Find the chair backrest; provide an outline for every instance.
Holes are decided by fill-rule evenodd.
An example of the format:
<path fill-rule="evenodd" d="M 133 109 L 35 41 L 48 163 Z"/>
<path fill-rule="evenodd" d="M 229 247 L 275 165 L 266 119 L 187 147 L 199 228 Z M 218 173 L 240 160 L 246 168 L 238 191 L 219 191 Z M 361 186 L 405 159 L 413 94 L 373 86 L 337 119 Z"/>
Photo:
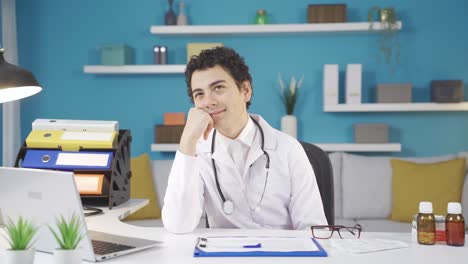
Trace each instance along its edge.
<path fill-rule="evenodd" d="M 331 162 L 329 158 L 327 153 L 320 148 L 313 144 L 304 142 L 300 142 L 303 147 L 310 162 L 314 171 L 322 200 L 325 213 L 327 220 L 329 225 L 334 225 L 334 191 L 333 172 Z"/>

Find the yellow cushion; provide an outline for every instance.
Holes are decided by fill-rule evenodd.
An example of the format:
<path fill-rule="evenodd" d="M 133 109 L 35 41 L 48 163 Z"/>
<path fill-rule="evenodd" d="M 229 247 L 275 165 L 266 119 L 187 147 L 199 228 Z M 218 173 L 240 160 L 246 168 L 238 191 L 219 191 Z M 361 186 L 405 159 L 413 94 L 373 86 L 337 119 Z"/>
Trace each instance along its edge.
<path fill-rule="evenodd" d="M 131 168 L 132 172 L 130 198 L 139 199 L 149 199 L 149 204 L 132 214 L 125 218 L 125 220 L 131 220 L 152 219 L 161 217 L 161 210 L 158 202 L 156 193 L 154 189 L 153 179 L 151 169 L 151 162 L 149 157 L 146 153 L 131 159 Z"/>
<path fill-rule="evenodd" d="M 419 212 L 419 201 L 432 201 L 434 214 L 446 215 L 447 211 L 447 206 L 448 202 L 460 202 L 465 174 L 465 158 L 460 158 L 452 160 L 427 164 L 417 163 L 394 159 L 390 160 L 393 172 L 392 186 L 393 194 L 391 220 L 406 222 L 411 222 L 414 215 Z"/>

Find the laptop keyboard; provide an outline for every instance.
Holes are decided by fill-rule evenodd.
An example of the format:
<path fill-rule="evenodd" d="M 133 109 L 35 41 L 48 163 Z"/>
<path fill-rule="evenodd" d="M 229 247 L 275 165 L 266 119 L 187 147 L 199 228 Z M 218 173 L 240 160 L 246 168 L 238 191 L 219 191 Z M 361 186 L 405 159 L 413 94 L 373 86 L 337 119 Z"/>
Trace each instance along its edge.
<path fill-rule="evenodd" d="M 119 244 L 103 241 L 95 240 L 91 240 L 95 254 L 100 255 L 105 255 L 121 251 L 135 248 L 136 247 Z"/>

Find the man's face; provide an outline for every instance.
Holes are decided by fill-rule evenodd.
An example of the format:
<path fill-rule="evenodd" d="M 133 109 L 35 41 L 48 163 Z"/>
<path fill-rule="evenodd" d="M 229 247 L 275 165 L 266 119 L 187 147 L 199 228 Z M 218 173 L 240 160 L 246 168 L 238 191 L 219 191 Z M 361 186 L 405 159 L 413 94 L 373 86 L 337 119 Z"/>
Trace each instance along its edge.
<path fill-rule="evenodd" d="M 192 75 L 191 83 L 193 100 L 196 107 L 205 110 L 213 119 L 215 128 L 224 134 L 233 130 L 237 130 L 240 126 L 244 125 L 246 114 L 247 116 L 246 102 L 250 101 L 251 97 L 251 87 L 250 82 L 246 81 L 242 83 L 239 89 L 234 80 L 221 66 L 214 66 L 216 67 L 195 71 Z"/>

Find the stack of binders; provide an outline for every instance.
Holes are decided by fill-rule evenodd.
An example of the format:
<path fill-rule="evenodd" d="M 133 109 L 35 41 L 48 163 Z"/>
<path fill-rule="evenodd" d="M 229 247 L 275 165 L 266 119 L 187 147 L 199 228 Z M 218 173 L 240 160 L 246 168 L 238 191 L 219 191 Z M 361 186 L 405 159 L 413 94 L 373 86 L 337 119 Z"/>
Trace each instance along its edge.
<path fill-rule="evenodd" d="M 76 182 L 83 204 L 92 205 L 108 205 L 109 209 L 127 201 L 130 195 L 130 179 L 131 175 L 130 162 L 130 150 L 131 136 L 129 130 L 119 130 L 118 121 L 67 120 L 36 119 L 32 124 L 32 130 L 21 147 L 16 159 L 15 167 L 70 171 L 74 172 Z"/>

